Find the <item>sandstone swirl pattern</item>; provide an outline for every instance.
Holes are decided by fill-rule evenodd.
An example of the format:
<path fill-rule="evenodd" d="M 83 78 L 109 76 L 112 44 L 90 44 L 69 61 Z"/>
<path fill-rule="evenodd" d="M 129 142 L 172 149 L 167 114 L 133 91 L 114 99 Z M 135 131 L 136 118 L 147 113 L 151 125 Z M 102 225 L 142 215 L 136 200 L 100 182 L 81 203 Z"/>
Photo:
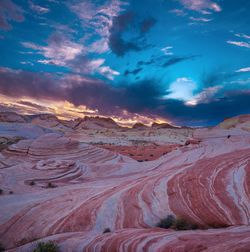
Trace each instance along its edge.
<path fill-rule="evenodd" d="M 250 133 L 239 129 L 228 130 L 219 128 L 195 130 L 194 137 L 201 139 L 201 143 L 182 147 L 154 161 L 140 163 L 132 159 L 113 152 L 75 141 L 57 134 L 46 134 L 35 140 L 24 140 L 11 146 L 0 154 L 1 184 L 5 191 L 12 190 L 14 194 L 5 194 L 0 197 L 0 232 L 1 242 L 11 251 L 31 251 L 39 239 L 56 240 L 63 251 L 250 251 Z M 216 229 L 189 231 L 177 231 L 155 228 L 157 221 L 169 214 L 174 214 L 189 220 L 203 228 L 220 227 Z M 112 232 L 101 234 L 105 228 L 110 228 Z M 48 183 L 52 183 L 56 188 L 48 188 Z M 30 181 L 34 181 L 35 185 L 31 186 Z"/>

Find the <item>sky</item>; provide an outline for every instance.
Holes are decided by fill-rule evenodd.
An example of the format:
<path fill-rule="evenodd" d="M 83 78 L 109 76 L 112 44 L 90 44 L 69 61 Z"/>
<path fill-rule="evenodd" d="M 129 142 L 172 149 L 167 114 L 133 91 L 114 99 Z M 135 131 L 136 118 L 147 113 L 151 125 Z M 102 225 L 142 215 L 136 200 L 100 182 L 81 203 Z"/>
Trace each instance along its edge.
<path fill-rule="evenodd" d="M 214 125 L 226 118 L 250 112 L 250 1 L 242 0 L 74 0 L 61 1 L 56 0 L 0 0 L 0 111 L 14 111 L 20 113 L 53 113 L 62 118 L 74 118 L 89 115 L 109 116 L 122 124 L 139 122 L 148 123 L 155 121 L 164 121 L 179 125 L 201 126 Z"/>

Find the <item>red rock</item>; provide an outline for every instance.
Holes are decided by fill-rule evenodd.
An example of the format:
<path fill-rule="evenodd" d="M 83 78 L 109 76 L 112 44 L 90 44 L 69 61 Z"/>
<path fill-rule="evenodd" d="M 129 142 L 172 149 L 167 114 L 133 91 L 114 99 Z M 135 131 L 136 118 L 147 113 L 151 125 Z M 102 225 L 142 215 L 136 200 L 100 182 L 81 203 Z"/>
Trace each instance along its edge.
<path fill-rule="evenodd" d="M 63 251 L 197 251 L 248 251 L 250 244 L 250 182 L 248 174 L 250 173 L 250 133 L 237 127 L 227 130 L 216 127 L 209 129 L 197 129 L 193 131 L 193 139 L 201 139 L 201 143 L 181 147 L 153 161 L 145 162 L 138 162 L 130 158 L 108 150 L 79 142 L 61 134 L 46 134 L 34 140 L 23 140 L 5 149 L 0 155 L 0 183 L 4 193 L 0 197 L 0 242 L 10 251 L 31 251 L 38 240 L 55 240 Z M 163 230 L 154 226 L 170 213 L 183 218 L 189 222 L 198 224 L 200 228 L 211 228 L 207 230 L 183 231 Z M 111 233 L 102 234 L 105 228 L 111 228 Z M 165 134 L 177 133 L 177 129 L 169 130 Z M 55 188 L 47 187 L 50 182 Z M 36 182 L 31 186 L 30 181 Z M 7 194 L 10 190 L 14 194 Z M 230 134 L 230 138 L 225 137 Z"/>

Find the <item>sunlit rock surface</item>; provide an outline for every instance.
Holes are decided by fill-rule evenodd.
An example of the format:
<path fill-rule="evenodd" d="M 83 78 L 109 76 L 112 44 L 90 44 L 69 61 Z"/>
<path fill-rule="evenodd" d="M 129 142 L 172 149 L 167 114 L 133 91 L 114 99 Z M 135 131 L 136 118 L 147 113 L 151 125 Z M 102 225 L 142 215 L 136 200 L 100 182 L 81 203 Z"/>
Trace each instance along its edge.
<path fill-rule="evenodd" d="M 3 191 L 0 197 L 0 242 L 11 251 L 32 251 L 38 240 L 53 240 L 58 243 L 62 251 L 250 251 L 250 132 L 244 128 L 248 120 L 244 120 L 229 128 L 220 126 L 213 128 L 191 130 L 184 139 L 183 129 L 165 129 L 166 139 L 173 141 L 168 135 L 172 130 L 177 139 L 182 145 L 157 159 L 149 162 L 138 162 L 130 157 L 121 155 L 117 152 L 98 147 L 85 140 L 91 138 L 104 140 L 106 133 L 93 134 L 87 137 L 86 132 L 65 135 L 54 133 L 44 134 L 34 139 L 22 140 L 3 150 L 0 155 L 0 184 Z M 170 229 L 166 230 L 155 227 L 159 220 L 171 213 L 199 226 L 198 230 L 177 231 Z M 152 143 L 163 141 L 165 145 L 168 140 L 159 140 L 157 133 L 159 129 L 154 132 L 151 128 L 151 133 L 147 130 L 138 135 Z M 133 133 L 124 131 L 124 142 L 129 142 L 127 136 Z M 111 232 L 103 234 L 105 228 L 110 228 Z M 187 139 L 194 139 L 185 145 Z"/>

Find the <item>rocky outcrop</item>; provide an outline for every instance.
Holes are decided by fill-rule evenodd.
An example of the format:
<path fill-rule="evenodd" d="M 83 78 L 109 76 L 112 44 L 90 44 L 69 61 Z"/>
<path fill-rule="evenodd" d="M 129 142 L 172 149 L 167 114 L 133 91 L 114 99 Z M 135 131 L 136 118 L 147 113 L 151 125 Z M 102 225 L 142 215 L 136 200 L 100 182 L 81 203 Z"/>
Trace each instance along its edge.
<path fill-rule="evenodd" d="M 75 125 L 75 129 L 104 129 L 102 128 L 111 129 L 117 129 L 121 127 L 111 118 L 97 117 L 87 117 L 87 116 L 82 119 L 78 119 L 78 123 Z"/>
<path fill-rule="evenodd" d="M 179 127 L 177 127 L 167 123 L 158 123 L 154 122 L 151 127 L 155 129 L 174 129 Z"/>
<path fill-rule="evenodd" d="M 145 129 L 150 128 L 142 123 L 135 123 L 132 128 L 135 129 Z"/>
<path fill-rule="evenodd" d="M 223 129 L 227 129 L 238 128 L 248 131 L 250 131 L 250 115 L 242 115 L 227 119 L 226 119 L 221 123 L 217 126 Z"/>
<path fill-rule="evenodd" d="M 28 122 L 28 118 L 26 116 L 20 115 L 14 112 L 0 112 L 0 122 L 4 122 L 19 123 L 23 123 Z"/>
<path fill-rule="evenodd" d="M 37 240 L 55 240 L 61 247 L 63 251 L 208 251 L 248 251 L 250 243 L 250 182 L 248 174 L 250 173 L 250 133 L 241 129 L 227 130 L 215 128 L 213 129 L 198 129 L 194 131 L 194 139 L 201 139 L 200 144 L 191 144 L 177 149 L 154 161 L 142 163 L 113 152 L 78 142 L 57 134 L 47 134 L 34 140 L 23 140 L 3 151 L 0 157 L 1 176 L 0 180 L 3 193 L 0 197 L 0 241 L 5 247 L 14 251 L 29 251 Z M 156 228 L 156 224 L 169 214 L 173 214 L 199 226 L 198 230 L 177 231 Z M 102 234 L 105 228 L 110 228 L 111 233 Z M 227 139 L 227 133 L 232 136 Z M 7 191 L 14 191 L 9 195 Z"/>

